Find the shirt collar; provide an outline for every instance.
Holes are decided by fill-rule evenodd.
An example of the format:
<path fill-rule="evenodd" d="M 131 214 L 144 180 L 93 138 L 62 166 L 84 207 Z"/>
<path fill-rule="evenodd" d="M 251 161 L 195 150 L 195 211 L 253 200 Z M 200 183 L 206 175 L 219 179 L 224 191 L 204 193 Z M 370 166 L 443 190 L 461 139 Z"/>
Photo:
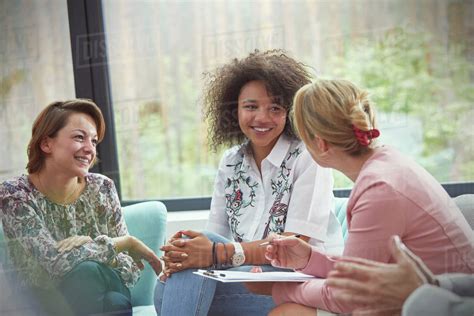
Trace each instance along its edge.
<path fill-rule="evenodd" d="M 276 167 L 280 167 L 287 154 L 289 149 L 291 145 L 291 141 L 289 137 L 284 134 L 282 134 L 279 138 L 275 145 L 270 153 L 264 160 L 267 160 Z M 251 149 L 249 141 L 247 141 L 241 146 L 240 151 L 244 156 L 244 160 L 247 165 L 251 165 L 250 161 L 251 157 Z"/>
<path fill-rule="evenodd" d="M 280 167 L 287 154 L 290 147 L 291 143 L 290 139 L 284 134 L 282 134 L 279 138 L 277 142 L 270 153 L 265 159 L 266 160 L 267 160 L 271 163 L 276 167 Z"/>

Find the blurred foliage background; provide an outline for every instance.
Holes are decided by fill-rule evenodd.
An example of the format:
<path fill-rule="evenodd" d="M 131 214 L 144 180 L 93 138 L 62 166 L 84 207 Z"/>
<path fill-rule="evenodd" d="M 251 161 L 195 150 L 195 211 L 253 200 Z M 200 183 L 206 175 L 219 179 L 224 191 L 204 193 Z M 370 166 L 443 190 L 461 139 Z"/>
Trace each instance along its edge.
<path fill-rule="evenodd" d="M 380 142 L 394 146 L 416 159 L 441 182 L 474 181 L 473 121 L 474 35 L 474 0 L 270 0 L 248 1 L 226 0 L 162 1 L 138 0 L 103 0 L 112 99 L 115 119 L 120 173 L 123 199 L 154 199 L 178 197 L 207 196 L 211 195 L 217 166 L 224 147 L 214 153 L 209 150 L 207 143 L 207 127 L 202 115 L 203 74 L 236 57 L 242 57 L 256 49 L 263 50 L 281 48 L 311 67 L 314 76 L 348 79 L 369 90 L 377 106 L 378 121 L 382 131 Z M 66 1 L 0 0 L 0 141 L 0 180 L 25 172 L 26 150 L 34 117 L 52 100 L 74 98 L 74 84 Z M 353 184 L 335 171 L 336 187 L 349 187 Z"/>

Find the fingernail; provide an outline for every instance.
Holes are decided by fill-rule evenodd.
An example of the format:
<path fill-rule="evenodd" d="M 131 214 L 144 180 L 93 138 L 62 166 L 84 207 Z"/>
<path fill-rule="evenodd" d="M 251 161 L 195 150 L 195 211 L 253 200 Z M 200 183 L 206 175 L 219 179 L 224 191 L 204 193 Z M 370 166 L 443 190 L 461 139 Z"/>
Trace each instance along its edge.
<path fill-rule="evenodd" d="M 188 257 L 188 254 L 184 253 L 183 254 L 182 252 L 181 257 L 186 258 Z"/>
<path fill-rule="evenodd" d="M 183 267 L 182 266 L 181 262 L 180 264 L 179 262 L 176 266 L 179 268 Z"/>

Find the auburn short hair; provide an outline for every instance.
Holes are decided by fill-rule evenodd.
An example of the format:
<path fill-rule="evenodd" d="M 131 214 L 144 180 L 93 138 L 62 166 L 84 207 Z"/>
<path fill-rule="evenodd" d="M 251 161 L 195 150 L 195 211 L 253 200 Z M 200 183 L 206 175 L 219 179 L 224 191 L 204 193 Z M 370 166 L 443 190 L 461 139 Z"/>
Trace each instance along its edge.
<path fill-rule="evenodd" d="M 97 130 L 98 142 L 102 142 L 105 132 L 105 122 L 101 110 L 95 103 L 90 100 L 84 99 L 75 99 L 64 101 L 56 101 L 50 104 L 38 115 L 33 124 L 32 131 L 32 135 L 27 148 L 28 162 L 26 168 L 29 174 L 40 171 L 43 167 L 46 156 L 41 147 L 41 142 L 47 137 L 54 138 L 61 129 L 67 125 L 69 117 L 75 113 L 82 113 L 90 116 L 95 122 Z"/>

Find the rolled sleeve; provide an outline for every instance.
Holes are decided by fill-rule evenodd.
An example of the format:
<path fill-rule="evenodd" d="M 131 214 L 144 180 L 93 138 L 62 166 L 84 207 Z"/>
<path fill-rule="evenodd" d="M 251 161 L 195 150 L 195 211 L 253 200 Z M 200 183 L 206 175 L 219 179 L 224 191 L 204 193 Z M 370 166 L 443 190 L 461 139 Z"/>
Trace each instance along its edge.
<path fill-rule="evenodd" d="M 220 162 L 217 175 L 215 180 L 214 187 L 214 191 L 212 197 L 210 209 L 209 216 L 206 226 L 206 230 L 220 235 L 231 239 L 231 234 L 228 222 L 228 218 L 226 212 L 226 201 L 224 187 L 225 189 L 225 178 L 224 169 L 227 159 L 228 153 L 226 152 L 223 156 Z"/>

